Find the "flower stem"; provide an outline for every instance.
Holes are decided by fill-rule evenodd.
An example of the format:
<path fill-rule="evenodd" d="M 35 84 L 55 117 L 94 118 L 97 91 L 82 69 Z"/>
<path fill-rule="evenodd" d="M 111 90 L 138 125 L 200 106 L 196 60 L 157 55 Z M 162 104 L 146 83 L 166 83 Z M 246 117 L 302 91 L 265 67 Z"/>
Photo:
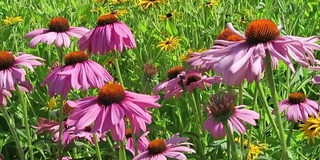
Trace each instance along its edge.
<path fill-rule="evenodd" d="M 231 159 L 237 159 L 236 149 L 234 139 L 233 133 L 231 131 L 227 121 L 223 121 L 225 122 L 222 122 L 224 127 L 227 134 L 227 136 L 228 142 L 231 147 L 231 151 L 232 157 Z"/>
<path fill-rule="evenodd" d="M 293 121 L 291 121 L 290 127 L 287 138 L 286 142 L 288 146 L 290 146 L 290 142 L 293 130 L 294 126 L 295 126 L 295 122 Z"/>
<path fill-rule="evenodd" d="M 120 142 L 119 155 L 119 159 L 122 160 L 127 160 L 126 155 L 125 149 L 124 142 Z"/>
<path fill-rule="evenodd" d="M 288 149 L 287 147 L 284 130 L 281 117 L 280 111 L 279 109 L 277 96 L 274 79 L 272 71 L 271 61 L 271 57 L 269 53 L 267 53 L 266 56 L 265 61 L 265 65 L 266 79 L 268 83 L 271 93 L 271 99 L 272 99 L 275 112 L 277 126 L 279 129 L 280 140 L 282 151 L 282 158 L 286 160 L 289 159 Z"/>
<path fill-rule="evenodd" d="M 17 89 L 18 93 L 19 91 L 19 95 L 21 102 L 21 103 L 23 110 L 23 119 L 26 131 L 27 140 L 27 144 L 29 149 L 30 156 L 30 160 L 33 160 L 34 158 L 33 150 L 32 139 L 30 132 L 30 129 L 28 121 L 28 106 L 26 100 L 26 98 L 24 96 L 24 92 L 21 91 Z"/>
<path fill-rule="evenodd" d="M 59 116 L 59 132 L 58 147 L 58 159 L 61 160 L 63 156 L 62 143 L 62 138 L 63 122 L 63 104 L 64 106 L 63 102 L 64 100 L 61 95 L 60 100 Z"/>
<path fill-rule="evenodd" d="M 195 92 L 193 92 L 191 96 L 192 96 L 193 106 L 193 112 L 197 115 L 194 115 L 196 124 L 198 124 L 196 130 L 194 130 L 198 132 L 195 132 L 199 134 L 199 137 L 202 137 L 202 129 L 201 125 L 203 125 L 202 119 L 201 117 L 201 113 L 198 108 L 197 102 L 195 96 Z M 198 144 L 199 142 L 199 150 L 197 151 L 200 151 L 200 156 L 203 158 L 205 158 L 204 149 L 203 144 L 201 138 L 200 138 Z"/>
<path fill-rule="evenodd" d="M 93 134 L 94 138 L 93 136 L 95 145 L 97 159 L 100 160 L 102 160 L 100 149 L 98 141 L 98 139 L 95 133 L 94 132 L 94 136 Z"/>
<path fill-rule="evenodd" d="M 239 105 L 242 105 L 243 103 L 243 85 L 242 83 L 239 87 Z M 244 135 L 242 134 L 240 134 L 240 144 L 241 154 L 243 152 L 244 148 Z"/>
<path fill-rule="evenodd" d="M 119 57 L 117 53 L 115 52 L 114 51 L 115 59 L 115 65 L 118 78 L 121 85 L 124 86 L 124 85 L 121 73 L 119 65 L 119 60 L 118 59 Z"/>
<path fill-rule="evenodd" d="M 10 131 L 12 135 L 16 145 L 19 159 L 21 160 L 25 160 L 24 154 L 19 138 L 17 133 L 15 129 L 14 122 L 12 125 L 10 118 L 10 117 L 5 107 L 0 105 L 0 109 L 8 125 Z"/>
<path fill-rule="evenodd" d="M 58 48 L 59 57 L 59 61 L 62 66 L 62 64 L 64 59 L 63 56 L 63 49 L 62 48 Z"/>

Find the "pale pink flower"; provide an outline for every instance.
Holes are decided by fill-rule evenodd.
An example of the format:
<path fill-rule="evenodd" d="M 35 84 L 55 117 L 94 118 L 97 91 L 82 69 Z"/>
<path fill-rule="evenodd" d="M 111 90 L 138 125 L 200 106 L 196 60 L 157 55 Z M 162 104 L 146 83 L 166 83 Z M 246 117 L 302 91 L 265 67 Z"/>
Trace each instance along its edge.
<path fill-rule="evenodd" d="M 12 95 L 9 91 L 4 89 L 0 89 L 0 103 L 2 106 L 6 106 L 7 105 L 7 101 L 6 98 L 8 97 L 12 97 Z"/>
<path fill-rule="evenodd" d="M 104 67 L 97 63 L 93 61 L 88 59 L 88 55 L 82 51 L 78 51 L 74 52 L 71 52 L 65 55 L 65 65 L 56 68 L 52 70 L 45 79 L 41 85 L 48 85 L 49 95 L 52 96 L 59 94 L 65 98 L 72 88 L 78 90 L 80 89 L 84 91 L 88 90 L 90 88 L 99 88 L 103 86 L 106 82 L 113 81 L 113 78 Z"/>
<path fill-rule="evenodd" d="M 148 143 L 148 145 L 147 150 L 134 157 L 133 160 L 167 160 L 167 156 L 169 158 L 182 160 L 186 160 L 187 158 L 184 154 L 183 152 L 193 153 L 197 153 L 196 152 L 195 150 L 190 148 L 189 146 L 193 144 L 187 142 L 183 142 L 188 140 L 188 138 L 180 137 L 179 138 L 179 134 L 174 134 L 171 138 L 167 140 L 161 139 L 156 139 Z"/>
<path fill-rule="evenodd" d="M 75 108 L 75 109 L 68 118 L 67 123 L 70 126 L 75 126 L 78 131 L 83 129 L 87 126 L 93 124 L 92 132 L 97 132 L 103 134 L 110 130 L 112 136 L 115 141 L 123 141 L 125 138 L 125 133 L 126 125 L 124 117 L 128 118 L 130 122 L 133 121 L 137 121 L 137 123 L 130 123 L 131 127 L 135 127 L 137 132 L 141 129 L 144 131 L 145 124 L 150 124 L 152 117 L 146 109 L 154 107 L 160 107 L 160 104 L 157 103 L 159 96 L 152 96 L 135 93 L 124 90 L 122 86 L 118 84 L 109 83 L 102 86 L 99 90 L 98 96 L 92 96 L 81 99 L 74 101 L 66 101 L 70 106 Z"/>
<path fill-rule="evenodd" d="M 30 32 L 25 35 L 24 38 L 33 38 L 30 42 L 29 47 L 35 47 L 37 44 L 42 43 L 46 43 L 50 45 L 55 41 L 57 47 L 59 48 L 62 46 L 66 46 L 64 47 L 69 48 L 71 42 L 70 41 L 70 36 L 73 36 L 77 38 L 81 38 L 84 34 L 91 31 L 87 29 L 82 27 L 70 27 L 69 21 L 66 18 L 62 17 L 56 17 L 52 19 L 51 20 L 49 24 L 49 29 L 41 28 Z"/>
<path fill-rule="evenodd" d="M 31 91 L 32 90 L 32 86 L 30 82 L 26 79 L 26 72 L 24 68 L 22 66 L 26 67 L 32 71 L 34 71 L 34 66 L 40 66 L 43 64 L 37 60 L 43 60 L 42 58 L 20 52 L 16 56 L 14 55 L 10 52 L 4 51 L 0 51 L 0 90 L 6 90 L 11 91 L 15 90 L 15 85 L 17 84 L 20 90 L 27 92 Z"/>
<path fill-rule="evenodd" d="M 279 109 L 281 113 L 285 111 L 286 109 L 286 116 L 288 121 L 289 121 L 293 120 L 296 124 L 300 119 L 303 122 L 305 122 L 309 116 L 310 118 L 313 114 L 313 116 L 318 117 L 319 105 L 314 101 L 306 98 L 305 94 L 301 92 L 294 92 L 289 95 L 288 99 L 283 100 L 279 102 Z M 273 113 L 275 112 L 274 110 Z"/>
<path fill-rule="evenodd" d="M 108 15 L 103 15 L 98 18 L 97 25 L 96 27 L 86 34 L 80 39 L 79 39 L 78 43 L 80 50 L 88 50 L 89 55 L 90 53 L 96 54 L 100 53 L 102 55 L 106 54 L 108 52 L 117 50 L 117 51 L 121 52 L 126 48 L 135 48 L 136 44 L 135 39 L 131 31 L 127 25 L 125 23 L 118 21 L 117 17 L 113 14 L 106 14 Z"/>
<path fill-rule="evenodd" d="M 231 93 L 226 93 L 222 92 L 214 95 L 210 98 L 209 104 L 207 105 L 208 113 L 208 117 L 203 127 L 203 129 L 207 129 L 212 135 L 215 138 L 221 138 L 226 136 L 225 125 L 224 127 L 223 122 L 227 123 L 231 132 L 237 131 L 242 134 L 246 132 L 246 129 L 244 124 L 243 121 L 248 123 L 252 125 L 256 125 L 255 119 L 259 119 L 259 114 L 254 111 L 243 109 L 245 105 L 234 106 L 235 95 Z"/>

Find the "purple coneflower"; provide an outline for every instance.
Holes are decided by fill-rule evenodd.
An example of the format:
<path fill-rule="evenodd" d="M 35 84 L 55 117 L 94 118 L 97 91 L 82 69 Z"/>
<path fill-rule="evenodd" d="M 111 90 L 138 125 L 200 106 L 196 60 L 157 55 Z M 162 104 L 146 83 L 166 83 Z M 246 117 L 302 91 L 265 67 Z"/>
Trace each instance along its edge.
<path fill-rule="evenodd" d="M 126 145 L 126 149 L 131 152 L 133 156 L 137 155 L 135 153 L 134 140 L 132 136 L 133 136 L 133 134 L 132 130 L 128 128 L 127 130 L 126 128 L 125 135 L 127 140 Z M 138 154 L 141 153 L 147 149 L 149 142 L 149 141 L 146 136 L 150 133 L 148 132 L 143 133 L 139 138 L 138 137 L 137 144 Z M 119 146 L 117 143 L 116 147 L 118 148 Z"/>
<path fill-rule="evenodd" d="M 135 48 L 136 44 L 135 39 L 131 31 L 127 25 L 125 23 L 118 21 L 117 17 L 113 14 L 105 14 L 107 15 L 102 15 L 98 18 L 97 22 L 97 26 L 92 30 L 86 34 L 80 39 L 79 39 L 78 43 L 80 50 L 85 50 L 87 49 L 89 54 L 94 53 L 92 54 L 96 54 L 100 53 L 102 55 L 106 54 L 108 52 L 116 50 L 120 52 L 121 52 L 126 48 Z"/>
<path fill-rule="evenodd" d="M 97 132 L 102 134 L 110 130 L 112 136 L 115 141 L 121 141 L 125 139 L 125 131 L 126 127 L 124 117 L 126 117 L 131 121 L 135 121 L 134 117 L 139 117 L 140 122 L 136 123 L 131 123 L 132 127 L 141 128 L 140 125 L 150 124 L 152 119 L 151 115 L 147 112 L 146 108 L 157 107 L 161 105 L 155 102 L 159 100 L 159 96 L 152 96 L 140 94 L 124 90 L 124 88 L 119 84 L 112 83 L 108 83 L 100 88 L 97 96 L 92 96 L 84 98 L 79 100 L 73 101 L 66 101 L 70 106 L 75 108 L 75 109 L 68 118 L 67 123 L 70 126 L 75 126 L 77 130 L 83 130 L 86 126 L 93 124 L 92 132 Z"/>
<path fill-rule="evenodd" d="M 22 53 L 24 52 L 19 52 L 17 56 L 15 56 L 10 52 L 4 51 L 0 51 L 0 90 L 11 90 L 9 91 L 15 90 L 15 84 L 17 84 L 20 90 L 28 92 L 32 89 L 32 86 L 30 82 L 25 78 L 26 74 L 26 73 L 25 69 L 20 66 L 24 66 L 28 68 L 32 71 L 34 71 L 33 65 L 34 66 L 39 66 L 43 64 L 37 60 L 43 60 L 42 58 L 38 57 L 28 54 Z"/>
<path fill-rule="evenodd" d="M 7 104 L 6 97 L 11 97 L 12 96 L 10 92 L 4 89 L 1 89 L 0 92 L 0 104 L 4 106 L 8 105 Z"/>
<path fill-rule="evenodd" d="M 75 132 L 75 127 L 72 127 L 65 131 L 68 133 L 68 138 L 66 142 L 66 144 L 68 144 L 72 141 L 78 140 L 81 139 L 85 139 L 89 141 L 92 145 L 95 145 L 94 140 L 94 134 L 96 134 L 98 143 L 100 140 L 100 138 L 104 138 L 104 136 L 103 134 L 95 133 L 91 132 L 92 128 L 91 126 L 88 126 L 83 129 L 83 130 Z"/>
<path fill-rule="evenodd" d="M 288 121 L 289 121 L 293 120 L 296 124 L 300 119 L 303 122 L 305 122 L 309 116 L 311 117 L 312 115 L 316 117 L 318 117 L 318 115 L 319 105 L 314 101 L 306 98 L 305 94 L 301 92 L 294 92 L 289 95 L 288 99 L 283 100 L 279 102 L 279 109 L 281 113 L 285 111 L 286 109 L 286 116 Z"/>
<path fill-rule="evenodd" d="M 245 105 L 234 106 L 235 94 L 222 92 L 214 95 L 210 98 L 209 104 L 207 105 L 208 113 L 208 117 L 202 129 L 206 129 L 211 133 L 214 138 L 220 138 L 225 137 L 226 133 L 225 128 L 226 126 L 223 125 L 223 123 L 227 123 L 232 133 L 235 130 L 241 133 L 242 134 L 246 132 L 246 130 L 245 126 L 242 121 L 244 121 L 252 125 L 256 125 L 255 119 L 259 119 L 259 114 L 254 111 L 243 109 Z"/>
<path fill-rule="evenodd" d="M 34 47 L 39 43 L 46 43 L 50 45 L 55 41 L 57 47 L 60 48 L 62 45 L 69 49 L 70 43 L 70 36 L 73 36 L 77 38 L 80 38 L 85 34 L 91 30 L 81 27 L 70 27 L 69 21 L 66 18 L 62 17 L 54 17 L 56 18 L 52 18 L 49 24 L 49 29 L 41 28 L 30 32 L 25 35 L 24 38 L 33 38 L 30 42 L 29 47 Z"/>
<path fill-rule="evenodd" d="M 239 36 L 243 38 L 243 40 L 234 42 L 222 40 L 216 40 L 215 43 L 224 46 L 224 48 L 212 50 L 211 55 L 225 55 L 215 64 L 214 68 L 216 73 L 221 73 L 224 80 L 230 85 L 238 85 L 242 83 L 245 78 L 250 82 L 254 80 L 260 80 L 263 69 L 264 63 L 263 61 L 267 54 L 270 54 L 273 68 L 277 67 L 279 60 L 283 60 L 294 73 L 295 70 L 290 59 L 294 60 L 304 67 L 309 67 L 315 63 L 314 54 L 313 56 L 314 50 L 320 50 L 320 45 L 314 43 L 320 39 L 317 37 L 311 37 L 307 38 L 288 36 L 280 36 L 280 27 L 270 20 L 266 19 L 258 19 L 260 20 L 255 20 L 250 23 L 247 28 L 244 35 L 241 34 L 233 28 L 231 23 L 227 24 L 230 30 Z"/>
<path fill-rule="evenodd" d="M 69 92 L 71 87 L 77 90 L 81 89 L 85 91 L 90 88 L 99 88 L 103 86 L 106 82 L 113 81 L 113 77 L 109 74 L 107 70 L 99 64 L 93 61 L 88 59 L 89 56 L 83 51 L 78 51 L 74 52 L 71 52 L 65 55 L 65 66 L 58 67 L 52 70 L 41 85 L 48 85 L 49 95 L 52 96 L 59 94 L 66 97 Z"/>
<path fill-rule="evenodd" d="M 195 150 L 188 147 L 186 146 L 188 145 L 192 145 L 191 143 L 185 142 L 183 142 L 188 140 L 188 138 L 180 137 L 179 138 L 179 134 L 174 134 L 171 138 L 167 140 L 161 139 L 156 139 L 148 143 L 148 145 L 147 150 L 134 157 L 133 160 L 147 160 L 151 159 L 158 160 L 164 160 L 168 159 L 166 157 L 175 159 L 179 159 L 184 160 L 188 158 L 181 152 L 197 153 L 196 152 Z"/>

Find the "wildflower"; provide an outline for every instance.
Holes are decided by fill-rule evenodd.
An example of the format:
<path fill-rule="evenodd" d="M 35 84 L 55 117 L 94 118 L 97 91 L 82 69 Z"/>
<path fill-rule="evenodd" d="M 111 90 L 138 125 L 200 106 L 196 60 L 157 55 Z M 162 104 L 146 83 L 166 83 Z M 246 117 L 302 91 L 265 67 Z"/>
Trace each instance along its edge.
<path fill-rule="evenodd" d="M 218 4 L 219 0 L 211 0 L 205 3 L 206 8 L 207 7 L 211 7 L 214 6 Z"/>
<path fill-rule="evenodd" d="M 82 51 L 78 51 L 74 52 L 71 52 L 65 55 L 65 65 L 52 70 L 49 74 L 45 79 L 41 85 L 48 85 L 49 96 L 53 96 L 59 94 L 65 98 L 69 92 L 71 87 L 77 90 L 81 89 L 85 91 L 90 88 L 98 88 L 103 86 L 105 82 L 113 81 L 113 77 L 108 73 L 108 71 L 99 64 L 93 61 L 88 59 L 88 55 Z"/>
<path fill-rule="evenodd" d="M 51 97 L 49 101 L 47 102 L 47 106 L 49 111 L 53 110 L 57 105 L 57 102 L 56 97 Z"/>
<path fill-rule="evenodd" d="M 68 156 L 64 156 L 63 158 L 62 156 L 62 160 L 72 160 L 72 158 Z"/>
<path fill-rule="evenodd" d="M 20 90 L 28 92 L 32 89 L 32 87 L 31 83 L 27 80 L 26 79 L 26 73 L 25 69 L 20 66 L 24 66 L 28 68 L 32 71 L 34 71 L 34 66 L 39 66 L 43 64 L 37 60 L 43 60 L 42 58 L 20 52 L 16 56 L 11 53 L 13 52 L 4 51 L 0 51 L 0 90 L 6 90 L 10 91 L 15 90 L 15 84 L 17 84 L 20 89 Z"/>
<path fill-rule="evenodd" d="M 3 21 L 4 25 L 7 26 L 12 25 L 19 22 L 23 22 L 23 20 L 21 16 L 14 17 L 10 17 L 6 16 L 6 17 Z"/>
<path fill-rule="evenodd" d="M 132 136 L 133 134 L 131 129 L 129 127 L 127 130 L 126 128 L 125 134 L 127 141 L 126 145 L 126 149 L 131 152 L 133 156 L 137 155 L 135 153 L 134 140 Z M 143 133 L 139 138 L 138 137 L 137 144 L 138 154 L 141 153 L 147 149 L 149 142 L 149 141 L 146 136 L 150 133 L 148 132 Z M 119 145 L 115 146 L 118 147 L 119 147 Z"/>
<path fill-rule="evenodd" d="M 177 48 L 179 45 L 180 47 L 179 38 L 172 36 L 168 38 L 167 37 L 165 41 L 162 41 L 156 46 L 159 47 L 161 48 L 161 50 L 171 51 L 173 49 Z"/>
<path fill-rule="evenodd" d="M 319 37 L 312 37 L 306 38 L 290 36 L 280 36 L 280 26 L 276 26 L 276 24 L 270 20 L 266 19 L 259 19 L 251 22 L 248 26 L 244 36 L 234 29 L 231 23 L 227 24 L 230 30 L 244 39 L 240 41 L 234 41 L 216 40 L 215 43 L 218 44 L 223 45 L 224 47 L 211 51 L 211 56 L 218 55 L 221 57 L 214 67 L 216 73 L 221 73 L 223 78 L 230 85 L 240 85 L 245 78 L 250 82 L 254 80 L 260 80 L 264 67 L 263 61 L 267 54 L 270 54 L 271 58 L 272 68 L 277 68 L 279 59 L 280 60 L 284 61 L 291 70 L 295 72 L 291 59 L 295 60 L 299 64 L 305 67 L 309 67 L 315 63 L 314 50 L 320 50 L 320 46 L 314 42 L 319 41 Z"/>
<path fill-rule="evenodd" d="M 320 131 L 319 133 L 320 127 L 320 118 L 318 117 L 317 117 L 312 116 L 308 118 L 304 123 L 305 124 L 301 124 L 298 126 L 302 127 L 299 129 L 303 132 L 303 136 L 302 138 L 306 137 L 306 136 L 308 137 L 307 142 L 308 143 L 310 142 L 310 138 L 314 144 L 315 142 L 315 137 L 316 137 L 320 138 Z"/>
<path fill-rule="evenodd" d="M 111 0 L 112 1 L 109 3 L 114 4 L 124 3 L 128 1 L 129 0 Z"/>
<path fill-rule="evenodd" d="M 39 43 L 46 43 L 50 45 L 55 41 L 57 47 L 59 48 L 62 46 L 69 48 L 70 44 L 70 36 L 75 36 L 73 37 L 79 38 L 81 37 L 89 31 L 88 29 L 81 27 L 71 27 L 68 20 L 66 18 L 62 17 L 56 17 L 51 19 L 48 29 L 43 28 L 37 29 L 28 33 L 23 37 L 26 38 L 33 38 L 30 42 L 29 47 L 34 47 Z"/>
<path fill-rule="evenodd" d="M 245 105 L 234 106 L 235 94 L 222 92 L 214 95 L 211 97 L 207 106 L 208 112 L 208 117 L 203 127 L 203 129 L 207 129 L 211 133 L 214 138 L 221 138 L 226 136 L 225 127 L 222 123 L 227 123 L 232 133 L 235 130 L 241 133 L 242 134 L 246 132 L 246 130 L 245 126 L 242 121 L 244 121 L 252 125 L 256 125 L 255 119 L 259 119 L 259 114 L 254 111 L 243 109 Z"/>
<path fill-rule="evenodd" d="M 98 18 L 97 22 L 97 26 L 92 30 L 79 39 L 78 43 L 80 50 L 88 50 L 88 53 L 98 54 L 100 52 L 101 55 L 103 55 L 107 52 L 117 50 L 121 52 L 126 48 L 134 48 L 136 47 L 136 43 L 133 35 L 129 28 L 125 23 L 118 21 L 118 20 L 114 14 L 106 14 L 108 15 L 103 15 Z"/>
<path fill-rule="evenodd" d="M 124 90 L 124 88 L 120 84 L 108 83 L 100 88 L 97 96 L 92 96 L 81 99 L 74 101 L 66 101 L 70 106 L 75 108 L 75 109 L 68 118 L 67 123 L 70 126 L 75 126 L 77 130 L 83 130 L 86 126 L 93 124 L 92 132 L 97 132 L 102 134 L 110 130 L 112 136 L 115 141 L 120 141 L 124 140 L 125 136 L 125 122 L 124 117 L 128 118 L 130 122 L 130 125 L 133 129 L 134 133 L 138 133 L 142 129 L 144 132 L 146 128 L 145 123 L 150 124 L 152 118 L 150 114 L 146 111 L 147 108 L 156 107 L 160 107 L 160 104 L 156 103 L 160 96 L 152 96 L 140 94 Z"/>
<path fill-rule="evenodd" d="M 104 135 L 103 134 L 95 133 L 91 132 L 92 128 L 93 127 L 89 126 L 86 127 L 82 130 L 81 131 L 77 131 L 76 132 L 75 127 L 72 127 L 65 131 L 68 133 L 68 137 L 66 143 L 67 144 L 68 144 L 73 141 L 80 140 L 78 139 L 83 139 L 87 140 L 93 145 L 95 145 L 94 140 L 94 134 L 96 134 L 98 142 L 99 142 L 101 137 L 102 138 L 104 139 Z"/>
<path fill-rule="evenodd" d="M 153 89 L 153 94 L 158 95 L 161 90 L 163 90 L 167 93 L 166 94 L 165 98 L 171 98 L 172 96 L 172 92 L 176 90 L 181 88 L 179 83 L 180 83 L 182 78 L 184 77 L 185 73 L 185 71 L 183 67 L 179 66 L 175 66 L 168 71 L 167 76 L 167 80 L 160 83 Z"/>
<path fill-rule="evenodd" d="M 94 0 L 94 3 L 105 3 L 105 0 Z"/>
<path fill-rule="evenodd" d="M 157 159 L 161 160 L 163 159 L 163 160 L 167 159 L 166 157 L 170 158 L 179 159 L 187 159 L 187 158 L 182 152 L 196 153 L 196 151 L 188 147 L 187 145 L 192 145 L 191 143 L 185 142 L 183 142 L 188 140 L 188 138 L 180 137 L 179 138 L 179 134 L 174 134 L 171 138 L 167 140 L 161 139 L 156 139 L 148 143 L 148 145 L 147 150 L 134 157 L 133 160 Z"/>
<path fill-rule="evenodd" d="M 9 91 L 2 89 L 0 91 L 0 103 L 2 106 L 6 106 L 7 104 L 6 97 L 12 97 L 12 95 Z"/>
<path fill-rule="evenodd" d="M 253 160 L 257 158 L 259 155 L 264 154 L 264 150 L 267 149 L 267 145 L 264 143 L 258 143 L 258 142 L 254 144 L 252 143 L 251 143 L 249 148 L 248 146 L 248 140 L 244 140 L 243 142 L 244 148 L 248 149 L 248 155 L 247 159 L 249 160 Z M 235 141 L 239 142 L 240 144 L 240 139 L 238 136 L 236 139 L 235 137 Z"/>
<path fill-rule="evenodd" d="M 187 53 L 185 54 L 183 54 L 179 56 L 179 60 L 183 62 L 186 62 L 191 59 L 195 57 L 199 57 L 201 54 L 202 53 L 207 50 L 203 48 L 202 48 L 197 51 L 191 50 L 193 49 L 188 49 Z"/>
<path fill-rule="evenodd" d="M 139 0 L 141 1 L 137 4 L 140 6 L 144 9 L 148 9 L 150 7 L 155 7 L 157 3 L 162 3 L 162 0 Z"/>
<path fill-rule="evenodd" d="M 107 13 L 108 14 L 112 14 L 116 16 L 116 17 L 124 15 L 130 12 L 127 11 L 129 10 L 124 9 L 122 10 L 115 10 L 111 12 Z"/>
<path fill-rule="evenodd" d="M 157 68 L 154 64 L 150 63 L 146 63 L 144 66 L 144 74 L 146 79 L 148 80 L 149 79 L 153 79 L 151 78 L 157 74 Z"/>
<path fill-rule="evenodd" d="M 165 15 L 159 15 L 159 19 L 162 20 L 172 19 L 178 15 L 179 14 L 181 13 L 179 11 L 178 13 L 175 9 L 173 12 L 170 12 Z"/>
<path fill-rule="evenodd" d="M 288 110 L 286 112 L 287 119 L 288 121 L 293 120 L 296 124 L 300 119 L 303 123 L 304 122 L 307 120 L 308 116 L 314 115 L 314 116 L 318 117 L 318 106 L 317 102 L 314 101 L 306 98 L 305 94 L 301 92 L 294 92 L 289 95 L 288 99 L 283 100 L 279 102 L 279 107 L 281 114 L 284 110 Z"/>

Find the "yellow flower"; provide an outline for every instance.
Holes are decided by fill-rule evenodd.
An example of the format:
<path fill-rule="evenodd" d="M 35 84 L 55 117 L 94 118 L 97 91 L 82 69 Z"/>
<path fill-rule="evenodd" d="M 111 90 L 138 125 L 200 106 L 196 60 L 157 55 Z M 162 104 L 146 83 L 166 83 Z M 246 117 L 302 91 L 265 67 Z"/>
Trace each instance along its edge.
<path fill-rule="evenodd" d="M 161 50 L 171 51 L 171 50 L 176 48 L 180 45 L 179 40 L 179 38 L 172 36 L 168 38 L 167 37 L 165 41 L 162 41 L 156 46 L 159 47 L 161 48 Z"/>
<path fill-rule="evenodd" d="M 150 6 L 153 7 L 158 3 L 162 3 L 162 0 L 142 0 L 137 4 L 139 5 L 144 9 L 146 9 L 150 7 Z"/>
<path fill-rule="evenodd" d="M 94 0 L 94 3 L 105 3 L 105 0 Z"/>
<path fill-rule="evenodd" d="M 219 0 L 211 0 L 205 3 L 206 8 L 207 7 L 211 7 L 218 4 Z"/>
<path fill-rule="evenodd" d="M 247 159 L 251 160 L 255 159 L 260 155 L 264 154 L 264 151 L 262 151 L 267 149 L 267 147 L 265 143 L 260 143 L 252 144 L 251 142 L 250 147 L 248 153 L 248 155 Z M 243 143 L 244 147 L 247 148 L 248 148 L 248 140 L 245 140 Z M 240 138 L 238 137 L 234 139 L 236 140 L 235 141 L 239 142 L 240 144 Z"/>
<path fill-rule="evenodd" d="M 109 65 L 107 66 L 112 67 L 115 63 L 115 58 L 116 57 L 112 56 L 110 57 L 106 60 L 105 65 Z"/>
<path fill-rule="evenodd" d="M 314 144 L 315 142 L 315 136 L 320 137 L 320 117 L 316 118 L 313 115 L 311 118 L 310 116 L 304 124 L 300 124 L 300 130 L 303 131 L 303 135 L 302 139 L 303 138 L 307 136 L 308 137 L 307 142 L 308 143 L 310 142 L 310 138 Z"/>
<path fill-rule="evenodd" d="M 50 99 L 47 103 L 48 110 L 50 111 L 54 109 L 57 105 L 57 102 L 55 97 L 54 97 L 50 98 Z"/>
<path fill-rule="evenodd" d="M 176 10 L 172 11 L 174 12 L 170 12 L 165 15 L 159 15 L 159 19 L 162 20 L 170 19 L 174 18 L 177 14 L 180 14 L 180 12 L 176 12 Z"/>
<path fill-rule="evenodd" d="M 24 21 L 23 20 L 21 16 L 15 17 L 10 17 L 6 16 L 6 17 L 3 21 L 4 25 L 7 26 L 20 22 Z"/>
<path fill-rule="evenodd" d="M 97 7 L 93 8 L 90 10 L 90 12 L 95 13 L 99 13 L 101 9 Z"/>
<path fill-rule="evenodd" d="M 114 14 L 116 16 L 121 16 L 126 14 L 129 13 L 128 10 L 122 9 L 124 10 L 115 10 L 111 12 L 106 13 L 109 14 Z"/>
<path fill-rule="evenodd" d="M 189 60 L 189 59 L 193 57 L 193 53 L 197 52 L 198 53 L 202 53 L 207 50 L 204 48 L 202 48 L 197 51 L 192 50 L 194 49 L 188 49 L 188 52 L 185 54 L 180 55 L 179 58 L 180 61 L 185 62 Z"/>
<path fill-rule="evenodd" d="M 127 0 L 111 0 L 111 2 L 109 3 L 114 4 L 123 3 L 129 1 Z"/>

